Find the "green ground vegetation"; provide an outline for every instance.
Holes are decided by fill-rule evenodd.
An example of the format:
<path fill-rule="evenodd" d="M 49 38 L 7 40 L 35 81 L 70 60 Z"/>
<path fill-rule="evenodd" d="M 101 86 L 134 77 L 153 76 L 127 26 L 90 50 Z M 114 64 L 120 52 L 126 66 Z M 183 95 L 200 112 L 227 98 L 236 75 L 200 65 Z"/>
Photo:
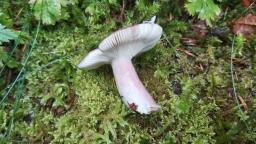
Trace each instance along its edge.
<path fill-rule="evenodd" d="M 1 71 L 0 92 L 0 143 L 142 143 L 157 143 L 161 144 L 182 143 L 204 144 L 209 143 L 253 143 L 256 139 L 256 40 L 254 36 L 247 40 L 240 35 L 233 35 L 229 29 L 229 21 L 255 10 L 241 7 L 240 1 L 233 1 L 223 0 L 215 1 L 191 0 L 185 1 L 173 0 L 150 1 L 142 0 L 131 1 L 103 0 L 98 1 L 68 0 L 33 0 L 27 1 L 19 0 L 15 1 L 3 0 L 0 4 L 0 65 Z M 151 50 L 133 59 L 135 67 L 142 81 L 154 98 L 161 106 L 161 111 L 148 115 L 142 115 L 128 109 L 121 101 L 114 81 L 111 66 L 103 66 L 96 70 L 80 70 L 76 66 L 83 57 L 91 50 L 96 48 L 103 39 L 117 29 L 138 23 L 151 18 L 155 14 L 157 18 L 157 23 L 163 27 L 164 33 L 159 43 Z M 194 30 L 197 19 L 206 20 L 207 32 L 203 37 L 197 37 Z M 196 38 L 196 43 L 187 43 L 183 41 L 188 37 Z"/>

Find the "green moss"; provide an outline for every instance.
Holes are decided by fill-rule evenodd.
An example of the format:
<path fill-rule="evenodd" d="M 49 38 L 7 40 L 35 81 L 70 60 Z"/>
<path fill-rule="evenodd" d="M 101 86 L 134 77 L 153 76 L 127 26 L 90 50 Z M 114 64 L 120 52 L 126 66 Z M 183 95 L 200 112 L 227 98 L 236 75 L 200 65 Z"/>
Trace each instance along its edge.
<path fill-rule="evenodd" d="M 97 3 L 83 3 L 89 7 L 86 11 L 88 23 L 85 27 L 79 28 L 62 23 L 54 27 L 44 27 L 37 42 L 37 46 L 34 50 L 26 68 L 24 93 L 21 98 L 19 108 L 14 116 L 12 106 L 14 102 L 10 97 L 0 111 L 0 137 L 4 143 L 11 141 L 15 143 L 157 143 L 161 144 L 178 143 L 192 143 L 196 144 L 237 142 L 242 143 L 251 143 L 255 138 L 255 99 L 253 95 L 256 90 L 253 70 L 254 55 L 249 56 L 245 54 L 256 52 L 250 44 L 244 44 L 242 49 L 238 49 L 240 54 L 235 61 L 236 81 L 237 94 L 247 101 L 248 107 L 248 113 L 239 113 L 234 97 L 230 73 L 230 41 L 225 44 L 216 37 L 211 37 L 195 46 L 184 46 L 180 40 L 191 28 L 186 22 L 177 20 L 168 21 L 163 17 L 159 16 L 159 22 L 163 26 L 165 34 L 155 48 L 133 59 L 135 67 L 144 84 L 154 98 L 162 106 L 160 111 L 150 115 L 141 115 L 128 109 L 121 101 L 118 93 L 110 66 L 103 66 L 95 70 L 80 70 L 76 66 L 83 57 L 91 50 L 96 48 L 101 40 L 119 27 L 119 23 L 110 17 L 109 10 L 118 4 L 106 1 L 98 8 L 107 8 L 103 10 L 95 9 Z M 151 3 L 147 7 L 147 2 L 142 0 L 134 3 L 134 10 L 142 15 L 137 15 L 128 4 L 124 17 L 125 21 L 121 24 L 127 26 L 136 21 L 140 22 L 150 15 L 156 15 L 164 6 L 159 2 Z M 15 119 L 9 138 L 5 138 L 11 118 Z M 177 51 L 177 48 L 191 51 L 197 57 L 191 57 L 181 51 Z M 100 18 L 107 16 L 105 20 Z M 249 126 L 248 130 L 244 122 Z M 93 17 L 94 13 L 98 17 Z M 170 10 L 162 10 L 168 12 Z"/>
<path fill-rule="evenodd" d="M 109 66 L 105 66 L 96 70 L 87 71 L 77 69 L 76 65 L 86 52 L 96 47 L 101 38 L 96 34 L 90 35 L 90 37 L 84 36 L 83 32 L 76 30 L 67 34 L 59 32 L 49 33 L 44 32 L 40 45 L 33 53 L 34 59 L 29 63 L 31 71 L 26 76 L 28 93 L 26 102 L 23 106 L 23 115 L 29 115 L 31 118 L 31 122 L 27 122 L 21 119 L 15 125 L 15 129 L 12 137 L 22 137 L 23 141 L 36 142 L 50 141 L 58 143 L 141 143 L 155 142 L 164 143 L 169 141 L 170 136 L 173 141 L 191 142 L 196 143 L 212 143 L 214 134 L 211 124 L 213 120 L 206 114 L 211 110 L 215 109 L 216 106 L 207 103 L 197 98 L 198 92 L 193 83 L 198 83 L 197 79 L 192 81 L 188 79 L 182 82 L 183 91 L 180 97 L 172 93 L 168 87 L 169 72 L 160 74 L 160 67 L 166 61 L 165 57 L 156 62 L 154 66 L 149 67 L 150 63 L 142 59 L 152 59 L 156 53 L 167 56 L 160 45 L 154 50 L 146 55 L 141 56 L 135 60 L 135 64 L 140 74 L 149 70 L 154 70 L 153 72 L 143 75 L 142 79 L 157 101 L 161 104 L 162 108 L 161 112 L 150 116 L 143 116 L 133 112 L 124 106 L 119 97 L 113 77 L 112 71 Z M 143 63 L 143 68 L 137 67 Z M 50 63 L 57 59 L 57 63 Z M 190 97 L 194 92 L 195 96 Z M 156 77 L 151 77 L 155 74 Z"/>

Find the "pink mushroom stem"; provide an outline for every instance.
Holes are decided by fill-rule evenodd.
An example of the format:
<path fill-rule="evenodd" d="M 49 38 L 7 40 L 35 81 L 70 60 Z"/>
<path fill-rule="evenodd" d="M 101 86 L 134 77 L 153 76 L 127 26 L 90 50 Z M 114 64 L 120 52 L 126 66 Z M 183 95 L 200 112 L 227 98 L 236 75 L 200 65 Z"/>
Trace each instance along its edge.
<path fill-rule="evenodd" d="M 152 97 L 141 82 L 131 61 L 131 59 L 123 57 L 117 57 L 111 63 L 116 83 L 119 92 L 122 99 L 127 106 L 133 110 L 135 110 L 141 113 L 148 114 L 152 112 L 152 111 L 156 111 L 159 110 L 160 106 L 156 104 L 156 103 Z"/>

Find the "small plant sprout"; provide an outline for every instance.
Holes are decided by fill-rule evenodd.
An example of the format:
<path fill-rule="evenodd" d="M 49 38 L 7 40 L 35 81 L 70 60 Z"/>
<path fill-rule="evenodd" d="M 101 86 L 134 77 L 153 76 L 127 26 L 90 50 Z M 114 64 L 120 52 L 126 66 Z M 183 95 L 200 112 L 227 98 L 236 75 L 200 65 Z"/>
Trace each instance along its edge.
<path fill-rule="evenodd" d="M 117 87 L 123 101 L 129 108 L 138 112 L 142 114 L 149 114 L 160 109 L 160 106 L 156 103 L 152 97 L 143 85 L 138 76 L 132 63 L 131 59 L 138 54 L 142 53 L 149 50 L 154 47 L 159 40 L 162 34 L 162 29 L 159 25 L 154 23 L 156 17 L 154 16 L 150 21 L 146 21 L 141 24 L 139 24 L 123 29 L 117 31 L 112 34 L 106 38 L 99 44 L 98 48 L 90 52 L 78 65 L 79 68 L 92 69 L 96 68 L 104 64 L 111 64 L 113 71 Z"/>

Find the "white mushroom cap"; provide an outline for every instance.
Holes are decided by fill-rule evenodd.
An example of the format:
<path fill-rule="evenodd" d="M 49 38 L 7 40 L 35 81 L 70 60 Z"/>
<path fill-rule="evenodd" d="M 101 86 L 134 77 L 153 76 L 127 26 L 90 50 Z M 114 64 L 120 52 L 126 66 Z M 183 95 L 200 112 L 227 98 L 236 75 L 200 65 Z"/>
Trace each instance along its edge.
<path fill-rule="evenodd" d="M 139 24 L 123 29 L 117 31 L 112 34 L 103 40 L 99 45 L 98 49 L 96 49 L 90 52 L 78 65 L 79 68 L 93 69 L 105 64 L 111 63 L 112 60 L 118 57 L 123 56 L 124 56 L 131 59 L 138 54 L 142 53 L 149 50 L 154 47 L 157 42 L 160 38 L 162 34 L 162 29 L 159 25 L 154 23 L 155 16 L 150 21 L 145 23 Z"/>

